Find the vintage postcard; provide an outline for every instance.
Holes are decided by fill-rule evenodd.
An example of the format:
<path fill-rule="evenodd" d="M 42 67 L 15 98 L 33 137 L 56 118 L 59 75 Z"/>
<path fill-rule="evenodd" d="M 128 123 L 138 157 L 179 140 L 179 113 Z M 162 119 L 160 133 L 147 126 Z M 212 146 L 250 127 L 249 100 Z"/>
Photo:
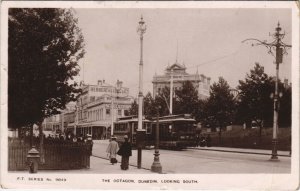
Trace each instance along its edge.
<path fill-rule="evenodd" d="M 1 171 L 0 182 L 2 188 L 26 189 L 37 188 L 66 189 L 126 189 L 271 190 L 295 190 L 299 187 L 299 5 L 295 2 L 254 2 L 160 2 L 48 1 L 1 1 Z"/>

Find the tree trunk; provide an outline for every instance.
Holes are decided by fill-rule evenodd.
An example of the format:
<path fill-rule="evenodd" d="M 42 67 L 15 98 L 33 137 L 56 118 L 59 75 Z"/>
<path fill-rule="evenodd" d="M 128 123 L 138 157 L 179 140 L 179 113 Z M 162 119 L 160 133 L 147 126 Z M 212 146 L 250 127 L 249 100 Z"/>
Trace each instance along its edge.
<path fill-rule="evenodd" d="M 223 141 L 221 141 L 222 127 L 220 125 L 219 132 L 219 144 L 221 147 L 221 142 Z"/>
<path fill-rule="evenodd" d="M 30 148 L 32 148 L 33 144 L 33 125 L 31 125 L 30 128 Z"/>
<path fill-rule="evenodd" d="M 44 145 L 44 136 L 43 131 L 42 122 L 38 122 L 37 124 L 39 129 L 39 133 L 40 147 L 40 162 L 41 164 L 45 164 L 45 160 Z"/>

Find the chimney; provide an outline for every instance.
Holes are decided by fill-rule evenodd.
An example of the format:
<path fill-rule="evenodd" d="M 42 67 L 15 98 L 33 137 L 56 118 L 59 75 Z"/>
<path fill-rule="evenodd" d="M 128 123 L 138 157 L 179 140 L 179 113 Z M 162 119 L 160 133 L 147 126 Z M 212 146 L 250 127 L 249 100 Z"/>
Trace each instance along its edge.
<path fill-rule="evenodd" d="M 98 80 L 98 81 L 97 85 L 100 86 L 98 85 L 102 86 L 102 80 Z"/>

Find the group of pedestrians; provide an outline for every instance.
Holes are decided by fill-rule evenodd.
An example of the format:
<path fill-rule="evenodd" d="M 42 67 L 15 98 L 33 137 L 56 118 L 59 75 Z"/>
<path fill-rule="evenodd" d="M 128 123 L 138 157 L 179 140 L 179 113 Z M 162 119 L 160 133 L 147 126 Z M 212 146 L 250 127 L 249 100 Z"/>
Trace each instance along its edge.
<path fill-rule="evenodd" d="M 128 170 L 129 166 L 129 157 L 132 156 L 132 147 L 128 140 L 128 136 L 126 134 L 124 137 L 124 141 L 120 147 L 119 146 L 118 142 L 116 141 L 116 137 L 112 136 L 109 144 L 106 151 L 110 160 L 111 164 L 113 165 L 118 162 L 117 159 L 117 155 L 120 155 L 121 157 L 121 169 L 124 170 Z"/>
<path fill-rule="evenodd" d="M 200 134 L 201 135 L 197 135 L 196 138 L 196 147 L 206 147 L 204 146 L 210 147 L 211 145 L 211 138 L 209 134 L 205 137 L 204 135 Z"/>

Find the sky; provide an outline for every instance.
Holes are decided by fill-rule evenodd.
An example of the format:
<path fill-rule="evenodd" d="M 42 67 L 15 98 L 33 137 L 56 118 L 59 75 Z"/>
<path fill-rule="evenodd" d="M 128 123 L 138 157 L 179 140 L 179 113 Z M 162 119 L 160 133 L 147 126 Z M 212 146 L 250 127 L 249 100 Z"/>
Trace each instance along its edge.
<path fill-rule="evenodd" d="M 147 27 L 144 37 L 144 46 L 143 91 L 145 95 L 149 90 L 152 94 L 152 80 L 155 73 L 159 75 L 164 73 L 166 67 L 175 63 L 176 59 L 187 67 L 187 72 L 191 74 L 198 72 L 211 78 L 211 83 L 218 81 L 218 77 L 222 76 L 232 88 L 236 88 L 239 80 L 243 80 L 257 62 L 264 66 L 266 73 L 271 76 L 275 76 L 275 58 L 268 53 L 268 49 L 263 46 L 251 46 L 252 42 L 242 43 L 243 39 L 254 38 L 272 43 L 273 39 L 268 33 L 274 34 L 278 21 L 286 35 L 283 40 L 287 45 L 292 43 L 291 9 L 194 9 L 188 8 L 182 9 L 115 9 L 85 9 L 75 9 L 75 15 L 78 19 L 78 24 L 81 29 L 85 39 L 86 49 L 85 57 L 80 62 L 81 72 L 77 80 L 83 80 L 88 84 L 96 84 L 98 80 L 104 80 L 108 83 L 115 84 L 117 80 L 122 80 L 124 86 L 130 88 L 130 95 L 137 97 L 138 89 L 140 50 L 140 39 L 137 30 L 138 23 L 142 14 Z M 286 78 L 291 82 L 291 48 L 283 59 L 283 64 L 280 65 L 279 75 L 280 79 Z"/>

